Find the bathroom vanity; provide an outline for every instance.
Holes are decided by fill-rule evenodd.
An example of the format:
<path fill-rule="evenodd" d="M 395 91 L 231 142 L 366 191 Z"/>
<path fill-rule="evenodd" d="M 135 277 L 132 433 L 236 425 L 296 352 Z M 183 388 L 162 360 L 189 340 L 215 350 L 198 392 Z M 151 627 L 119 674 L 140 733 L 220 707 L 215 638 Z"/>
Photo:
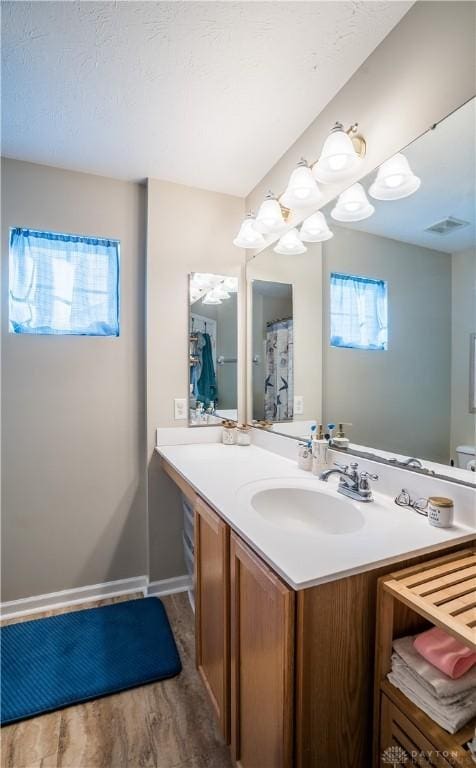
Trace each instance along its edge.
<path fill-rule="evenodd" d="M 474 528 L 460 523 L 449 529 L 433 528 L 416 513 L 396 507 L 391 498 L 377 492 L 373 504 L 359 504 L 338 494 L 333 483 L 325 484 L 297 468 L 294 461 L 253 445 L 247 449 L 216 444 L 160 446 L 162 467 L 195 508 L 195 532 L 196 663 L 212 701 L 225 739 L 230 743 L 234 761 L 243 768 L 368 768 L 372 762 L 372 721 L 377 579 L 391 572 L 464 547 L 476 540 Z M 459 491 L 470 504 L 475 490 L 461 487 Z M 279 505 L 272 493 L 277 487 L 287 503 Z"/>

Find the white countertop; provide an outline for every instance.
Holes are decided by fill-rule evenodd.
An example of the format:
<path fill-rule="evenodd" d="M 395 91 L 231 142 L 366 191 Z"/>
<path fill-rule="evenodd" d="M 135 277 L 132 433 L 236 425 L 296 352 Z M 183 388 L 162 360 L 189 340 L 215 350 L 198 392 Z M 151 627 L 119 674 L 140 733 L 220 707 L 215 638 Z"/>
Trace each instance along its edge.
<path fill-rule="evenodd" d="M 257 483 L 258 490 L 263 481 L 272 479 L 289 487 L 304 482 L 305 487 L 316 487 L 335 496 L 338 479 L 332 476 L 327 484 L 320 481 L 310 473 L 299 469 L 295 461 L 255 446 L 225 446 L 218 443 L 161 446 L 156 449 L 177 471 L 230 525 L 292 587 L 297 590 L 365 571 L 377 566 L 395 562 L 408 555 L 415 556 L 440 549 L 453 544 L 468 541 L 476 535 L 475 529 L 460 524 L 446 529 L 431 527 L 426 518 L 410 510 L 396 506 L 392 498 L 377 492 L 374 484 L 375 502 L 367 504 L 348 500 L 350 504 L 357 505 L 365 519 L 365 524 L 358 531 L 336 535 L 309 529 L 282 527 L 266 519 L 254 510 L 249 502 L 249 483 Z M 338 493 L 340 499 L 346 498 Z"/>

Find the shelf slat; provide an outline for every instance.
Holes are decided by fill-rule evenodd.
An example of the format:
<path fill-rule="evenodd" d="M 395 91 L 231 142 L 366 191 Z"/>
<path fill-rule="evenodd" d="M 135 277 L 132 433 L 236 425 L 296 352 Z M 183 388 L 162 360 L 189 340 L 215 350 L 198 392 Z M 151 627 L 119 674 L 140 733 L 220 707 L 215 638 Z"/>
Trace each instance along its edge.
<path fill-rule="evenodd" d="M 404 571 L 392 574 L 391 578 L 383 582 L 383 588 L 428 620 L 451 634 L 476 652 L 476 550 L 466 550 L 459 553 L 459 557 L 442 558 L 434 562 L 432 567 L 413 568 L 411 573 Z"/>

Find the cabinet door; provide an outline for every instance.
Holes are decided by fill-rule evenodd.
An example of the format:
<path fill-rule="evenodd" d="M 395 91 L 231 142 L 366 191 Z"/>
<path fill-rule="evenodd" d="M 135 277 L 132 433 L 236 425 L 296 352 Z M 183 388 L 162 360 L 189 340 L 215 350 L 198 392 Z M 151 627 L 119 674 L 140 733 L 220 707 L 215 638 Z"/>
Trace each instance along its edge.
<path fill-rule="evenodd" d="M 232 752 L 237 765 L 243 768 L 288 768 L 292 765 L 293 713 L 294 593 L 232 532 L 230 549 L 231 567 L 231 686 Z"/>
<path fill-rule="evenodd" d="M 205 504 L 201 499 L 197 499 L 195 510 L 195 611 L 196 633 L 196 662 L 217 714 L 225 740 L 229 744 L 230 728 L 230 694 L 229 607 L 229 528 L 212 509 Z"/>

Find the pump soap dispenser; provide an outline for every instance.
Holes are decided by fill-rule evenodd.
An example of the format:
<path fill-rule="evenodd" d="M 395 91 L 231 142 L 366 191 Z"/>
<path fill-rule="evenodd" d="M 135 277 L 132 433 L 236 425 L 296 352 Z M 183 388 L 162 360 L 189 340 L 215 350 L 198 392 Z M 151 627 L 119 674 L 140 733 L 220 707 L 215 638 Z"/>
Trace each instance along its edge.
<path fill-rule="evenodd" d="M 352 423 L 343 422 L 338 424 L 338 430 L 336 435 L 333 439 L 333 444 L 338 447 L 343 448 L 348 448 L 350 441 L 346 436 L 344 432 L 344 426 L 352 426 Z"/>
<path fill-rule="evenodd" d="M 319 429 L 316 437 L 313 442 L 312 459 L 312 470 L 313 474 L 318 475 L 327 468 L 327 460 L 328 442 L 324 434 L 323 425 L 319 425 Z"/>

